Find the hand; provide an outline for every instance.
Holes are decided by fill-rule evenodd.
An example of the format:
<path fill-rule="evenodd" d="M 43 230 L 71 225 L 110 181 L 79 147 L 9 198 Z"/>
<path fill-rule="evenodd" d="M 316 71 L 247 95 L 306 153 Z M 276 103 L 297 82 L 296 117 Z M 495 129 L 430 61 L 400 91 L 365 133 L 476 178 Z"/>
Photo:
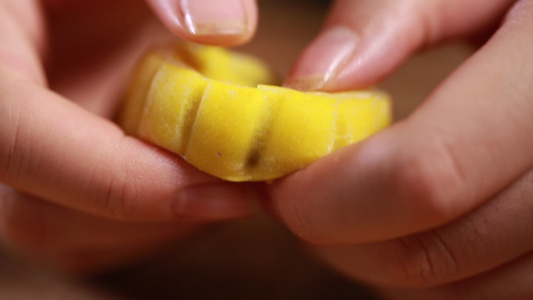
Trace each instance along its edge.
<path fill-rule="evenodd" d="M 258 208 L 256 192 L 252 185 L 237 185 L 226 183 L 198 171 L 179 158 L 148 144 L 124 135 L 121 129 L 109 120 L 116 111 L 120 94 L 129 75 L 133 61 L 157 35 L 152 28 L 148 10 L 141 1 L 123 0 L 77 1 L 1 1 L 0 12 L 0 121 L 0 241 L 22 254 L 38 260 L 43 263 L 78 272 L 95 270 L 120 264 L 151 252 L 169 242 L 192 232 L 202 224 L 254 215 Z M 231 38 L 244 41 L 237 33 Z M 219 42 L 234 43 L 221 37 Z"/>
<path fill-rule="evenodd" d="M 271 188 L 274 210 L 293 232 L 312 244 L 315 252 L 331 265 L 351 278 L 369 283 L 392 299 L 524 299 L 533 297 L 533 246 L 532 233 L 533 189 L 533 121 L 533 1 L 441 0 L 435 1 L 345 0 L 337 1 L 320 35 L 303 53 L 287 80 L 287 85 L 303 89 L 338 90 L 361 87 L 378 82 L 416 50 L 455 38 L 465 38 L 490 33 L 488 41 L 435 90 L 412 115 L 364 142 L 341 150 L 274 184 Z"/>

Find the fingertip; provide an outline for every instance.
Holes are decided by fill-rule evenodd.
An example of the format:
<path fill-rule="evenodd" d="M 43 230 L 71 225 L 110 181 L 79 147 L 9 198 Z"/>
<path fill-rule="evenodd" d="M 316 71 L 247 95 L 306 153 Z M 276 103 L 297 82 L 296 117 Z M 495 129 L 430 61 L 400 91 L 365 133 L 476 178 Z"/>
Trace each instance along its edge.
<path fill-rule="evenodd" d="M 398 24 L 391 24 L 387 19 L 393 16 L 392 12 L 382 14 L 364 22 L 353 22 L 352 19 L 359 19 L 358 15 L 351 12 L 342 11 L 343 15 L 349 13 L 354 14 L 353 18 L 348 20 L 340 18 L 334 14 L 331 17 L 334 21 L 328 23 L 318 36 L 301 54 L 292 68 L 284 84 L 286 86 L 300 90 L 311 91 L 316 90 L 332 92 L 365 88 L 374 85 L 390 73 L 403 62 L 416 47 L 415 35 L 404 26 L 406 22 L 398 22 Z"/>
<path fill-rule="evenodd" d="M 218 1 L 202 0 L 148 0 L 156 13 L 171 32 L 185 39 L 195 42 L 214 45 L 225 46 L 237 46 L 245 43 L 251 39 L 255 32 L 257 25 L 257 6 L 255 0 L 222 0 Z"/>
<path fill-rule="evenodd" d="M 224 182 L 219 182 L 188 187 L 179 192 L 177 199 L 174 201 L 172 209 L 177 218 L 184 218 L 202 221 L 219 221 L 244 218 L 256 215 L 259 211 L 261 201 L 259 193 L 253 186 L 247 185 L 240 185 Z"/>
<path fill-rule="evenodd" d="M 291 71 L 285 83 L 285 86 L 304 91 L 309 91 L 327 89 L 331 82 L 335 80 L 338 74 L 354 56 L 359 43 L 359 37 L 351 28 L 344 26 L 336 26 L 323 31 L 301 55 Z"/>

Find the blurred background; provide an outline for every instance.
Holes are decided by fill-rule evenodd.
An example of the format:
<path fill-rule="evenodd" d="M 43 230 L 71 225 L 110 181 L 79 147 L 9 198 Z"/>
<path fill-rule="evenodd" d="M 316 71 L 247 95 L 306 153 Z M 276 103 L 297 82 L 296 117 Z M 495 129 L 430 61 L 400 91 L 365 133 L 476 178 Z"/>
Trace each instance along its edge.
<path fill-rule="evenodd" d="M 30 264 L 7 251 L 0 252 L 0 299 L 201 299 L 376 299 L 363 286 L 345 279 L 329 270 L 307 254 L 303 245 L 281 225 L 265 216 L 260 216 L 254 219 L 210 227 L 186 240 L 176 242 L 152 257 L 131 265 L 88 278 L 74 278 Z M 259 0 L 261 11 L 259 30 L 256 38 L 249 44 L 239 49 L 256 55 L 266 60 L 282 76 L 287 73 L 292 63 L 304 46 L 315 36 L 326 13 L 329 0 L 293 0 L 275 1 Z M 406 117 L 431 91 L 436 85 L 471 53 L 471 49 L 463 44 L 452 44 L 415 56 L 380 86 L 394 97 L 396 120 Z M 149 26 L 163 30 L 154 19 Z"/>

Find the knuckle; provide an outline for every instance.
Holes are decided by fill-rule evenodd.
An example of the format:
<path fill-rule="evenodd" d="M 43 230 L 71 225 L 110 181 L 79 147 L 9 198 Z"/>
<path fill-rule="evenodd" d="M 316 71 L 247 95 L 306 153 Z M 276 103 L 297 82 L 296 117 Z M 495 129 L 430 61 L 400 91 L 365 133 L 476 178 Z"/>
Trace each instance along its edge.
<path fill-rule="evenodd" d="M 122 180 L 112 178 L 101 184 L 96 190 L 99 191 L 93 204 L 92 210 L 98 214 L 111 219 L 118 220 L 126 219 L 130 216 L 132 209 L 129 200 L 134 193 L 131 189 L 129 184 Z"/>
<path fill-rule="evenodd" d="M 465 191 L 465 177 L 455 153 L 451 148 L 441 141 L 437 141 L 428 151 L 421 151 L 421 154 L 413 154 L 402 161 L 398 167 L 394 170 L 392 187 L 407 206 L 407 209 L 415 216 L 422 216 L 431 222 L 442 222 L 448 220 L 454 216 L 455 212 L 455 207 L 458 203 L 458 199 L 466 196 Z"/>
<path fill-rule="evenodd" d="M 309 219 L 298 209 L 293 209 L 293 216 L 286 219 L 287 222 L 293 233 L 297 235 L 301 239 L 312 244 L 319 244 L 320 239 L 313 230 L 309 228 L 314 223 L 307 220 Z"/>
<path fill-rule="evenodd" d="M 39 151 L 35 151 L 38 144 L 34 138 L 31 130 L 25 124 L 20 106 L 3 103 L 0 107 L 0 117 L 8 124 L 4 130 L 0 131 L 0 140 L 4 146 L 0 148 L 0 169 L 1 171 L 0 178 L 4 178 L 10 181 L 16 181 L 20 178 L 24 178 L 33 170 L 38 170 L 40 163 L 40 158 Z"/>
<path fill-rule="evenodd" d="M 102 208 L 108 215 L 114 219 L 118 219 L 123 217 L 125 213 L 126 207 L 125 192 L 124 194 L 125 187 L 123 183 L 120 183 L 114 180 L 111 180 L 105 189 L 106 190 L 105 195 L 102 199 Z"/>
<path fill-rule="evenodd" d="M 424 233 L 402 238 L 397 241 L 399 250 L 395 251 L 394 255 L 390 264 L 392 279 L 396 283 L 407 287 L 422 288 L 432 287 L 450 281 L 455 275 L 459 273 L 459 267 L 456 255 L 451 247 L 448 246 L 446 241 L 435 231 L 429 231 Z"/>
<path fill-rule="evenodd" d="M 109 158 L 114 161 L 104 160 L 93 169 L 91 174 L 86 182 L 84 188 L 80 190 L 79 199 L 88 199 L 88 208 L 89 212 L 99 216 L 115 220 L 129 220 L 137 217 L 144 212 L 134 204 L 139 202 L 134 200 L 138 198 L 137 186 L 135 179 L 136 170 L 131 170 L 129 165 L 121 159 Z M 115 172 L 108 172 L 110 164 L 116 164 Z"/>
<path fill-rule="evenodd" d="M 19 130 L 20 126 L 20 112 L 12 105 L 4 103 L 0 107 L 0 116 L 5 120 L 5 124 L 9 124 L 6 130 L 0 131 L 1 140 L 5 143 L 0 149 L 1 153 L 1 168 L 3 177 L 8 177 L 12 174 L 17 174 L 21 164 L 20 145 L 19 141 L 21 140 L 20 135 L 21 130 Z"/>
<path fill-rule="evenodd" d="M 321 226 L 325 222 L 321 222 L 319 216 L 313 214 L 309 208 L 309 203 L 294 198 L 292 199 L 284 199 L 284 201 L 280 201 L 281 207 L 278 211 L 280 212 L 282 218 L 293 233 L 306 242 L 313 244 L 321 244 L 325 242 L 326 236 L 320 233 L 326 226 Z"/>
<path fill-rule="evenodd" d="M 102 177 L 102 172 L 95 172 L 93 177 L 89 182 L 86 189 L 85 198 L 89 195 L 92 204 L 89 210 L 93 213 L 100 216 L 114 220 L 128 220 L 137 218 L 139 214 L 143 214 L 142 209 L 135 207 L 137 195 L 136 185 L 123 176 L 117 176 L 117 174 L 111 174 Z"/>

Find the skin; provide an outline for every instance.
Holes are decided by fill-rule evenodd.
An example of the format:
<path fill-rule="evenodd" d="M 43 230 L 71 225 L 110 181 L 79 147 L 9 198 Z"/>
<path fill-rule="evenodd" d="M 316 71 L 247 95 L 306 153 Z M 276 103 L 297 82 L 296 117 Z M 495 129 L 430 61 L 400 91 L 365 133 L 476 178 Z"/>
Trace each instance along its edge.
<path fill-rule="evenodd" d="M 81 1 L 1 1 L 0 6 L 0 91 L 0 242 L 39 262 L 72 272 L 83 273 L 119 265 L 151 253 L 171 241 L 186 236 L 204 224 L 242 218 L 255 214 L 259 208 L 257 193 L 252 186 L 225 183 L 196 170 L 177 157 L 153 146 L 125 135 L 121 129 L 109 120 L 118 108 L 119 95 L 135 59 L 146 45 L 155 41 L 148 25 L 149 11 L 142 1 L 121 0 Z"/>
<path fill-rule="evenodd" d="M 424 48 L 458 38 L 482 40 L 481 48 L 453 73 L 409 117 L 360 144 L 343 149 L 286 178 L 270 185 L 271 210 L 324 261 L 353 280 L 364 282 L 389 299 L 526 299 L 533 296 L 531 224 L 532 167 L 533 57 L 533 0 L 433 0 L 338 0 L 318 37 L 300 56 L 285 84 L 302 90 L 317 89 L 331 91 L 363 87 L 380 81 L 411 55 Z M 11 120 L 0 124 L 0 180 L 5 183 L 0 199 L 0 231 L 6 243 L 43 260 L 80 268 L 80 261 L 91 257 L 104 267 L 149 252 L 153 246 L 189 233 L 201 222 L 242 217 L 255 212 L 253 186 L 227 185 L 196 171 L 174 156 L 126 136 L 108 120 L 111 95 L 96 95 L 89 83 L 108 83 L 117 65 L 108 65 L 112 57 L 73 51 L 99 60 L 108 76 L 93 78 L 86 74 L 77 82 L 61 85 L 61 78 L 72 79 L 68 72 L 52 62 L 43 67 L 43 58 L 61 49 L 50 47 L 51 40 L 42 33 L 42 15 L 31 0 L 1 5 L 0 32 L 4 40 L 0 53 L 1 120 Z M 201 21 L 203 30 L 193 32 L 183 20 L 183 13 L 177 0 L 148 1 L 172 33 L 195 41 L 229 46 L 243 43 L 254 34 L 256 9 L 253 1 L 247 1 L 230 19 L 227 11 L 218 19 L 211 10 L 189 19 Z M 223 211 L 213 201 L 222 189 Z M 96 235 L 100 236 L 88 245 L 80 236 Z M 124 45 L 109 50 L 129 53 Z M 62 1 L 47 1 L 61 9 Z M 189 197 L 178 196 L 182 190 L 188 191 Z M 36 245 L 47 251 L 32 252 Z M 35 235 L 36 227 L 47 233 Z"/>
<path fill-rule="evenodd" d="M 422 49 L 454 39 L 471 39 L 482 45 L 471 57 L 437 87 L 424 103 L 407 118 L 362 143 L 341 150 L 270 186 L 271 210 L 297 235 L 309 244 L 309 249 L 332 267 L 352 279 L 365 282 L 386 299 L 525 299 L 533 296 L 533 279 L 530 275 L 533 256 L 531 212 L 533 151 L 531 115 L 533 111 L 533 53 L 533 1 L 479 0 L 465 2 L 456 0 L 421 1 L 369 0 L 337 0 L 318 37 L 303 51 L 286 80 L 286 85 L 303 90 L 337 91 L 364 87 L 379 82 L 411 55 Z"/>
<path fill-rule="evenodd" d="M 274 210 L 293 232 L 312 245 L 313 251 L 330 265 L 351 278 L 366 282 L 390 299 L 525 299 L 533 296 L 531 269 L 533 243 L 529 236 L 532 229 L 530 208 L 533 190 L 531 183 L 532 154 L 533 66 L 531 62 L 533 42 L 533 1 L 404 1 L 346 0 L 336 2 L 320 36 L 302 54 L 287 81 L 296 87 L 330 90 L 354 88 L 377 82 L 417 50 L 455 38 L 488 37 L 479 50 L 454 72 L 406 119 L 361 144 L 346 148 L 275 184 L 271 190 Z M 336 70 L 322 73 L 314 68 L 328 64 L 306 65 L 313 60 L 326 59 L 340 49 L 343 54 L 349 42 L 326 36 L 340 26 L 351 32 L 341 37 L 358 37 L 357 45 Z"/>

